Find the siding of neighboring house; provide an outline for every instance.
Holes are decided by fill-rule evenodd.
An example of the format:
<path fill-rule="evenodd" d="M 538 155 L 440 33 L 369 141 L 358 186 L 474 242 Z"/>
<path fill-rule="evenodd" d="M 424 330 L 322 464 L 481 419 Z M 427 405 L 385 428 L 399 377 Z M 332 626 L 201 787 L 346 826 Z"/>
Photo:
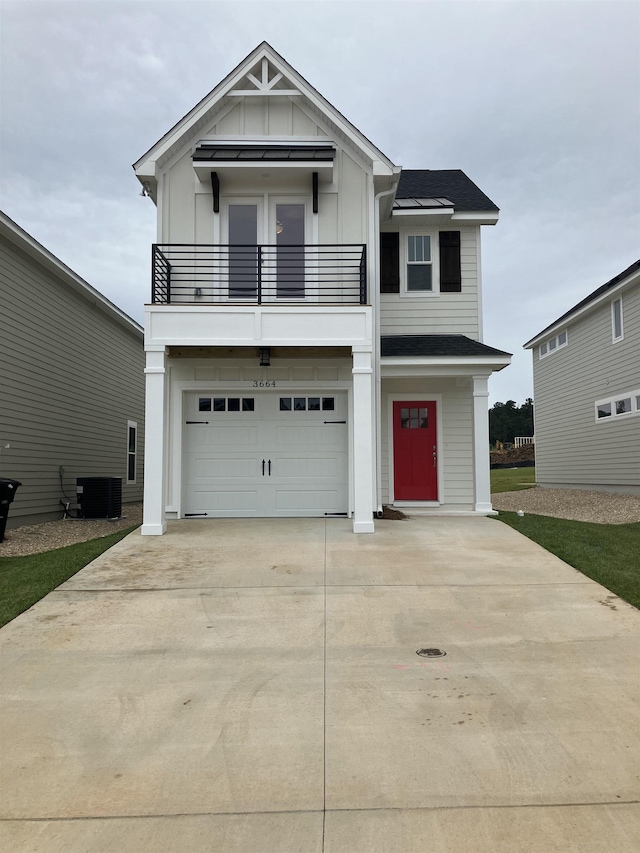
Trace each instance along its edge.
<path fill-rule="evenodd" d="M 64 466 L 64 490 L 75 504 L 77 476 L 122 477 L 124 503 L 142 500 L 144 431 L 144 358 L 141 332 L 114 317 L 87 294 L 74 290 L 68 283 L 3 237 L 0 241 L 0 387 L 0 476 L 15 478 L 22 482 L 10 511 L 8 526 L 61 517 L 59 467 Z M 127 484 L 127 420 L 138 423 L 136 483 Z"/>
<path fill-rule="evenodd" d="M 448 333 L 465 335 L 475 340 L 479 339 L 478 247 L 477 243 L 479 228 L 461 228 L 460 247 L 462 290 L 458 293 L 441 293 L 431 296 L 410 296 L 394 293 L 380 293 L 381 335 L 407 335 Z M 402 245 L 407 233 L 415 234 L 421 231 L 421 227 L 400 228 L 400 241 Z M 404 284 L 402 259 L 400 263 L 401 292 Z M 385 231 L 399 230 L 384 227 Z M 453 230 L 451 225 L 444 230 Z M 437 247 L 437 238 L 434 242 Z"/>
<path fill-rule="evenodd" d="M 411 394 L 417 399 L 433 400 L 433 394 L 441 397 L 441 405 L 438 410 L 438 416 L 441 420 L 442 445 L 437 450 L 442 459 L 442 479 L 439 500 L 443 507 L 455 510 L 469 510 L 474 503 L 473 482 L 473 404 L 470 392 L 471 384 L 469 380 L 426 379 L 383 379 L 382 390 L 384 415 L 382 419 L 382 490 L 384 503 L 389 502 L 390 456 L 390 434 L 389 413 L 392 408 L 392 396 Z"/>
<path fill-rule="evenodd" d="M 612 343 L 611 303 L 619 294 L 613 295 L 585 317 L 568 324 L 568 345 L 541 359 L 539 345 L 533 349 L 537 482 L 544 486 L 588 488 L 640 493 L 640 415 L 595 420 L 595 401 L 640 389 L 640 285 L 623 293 L 624 340 Z"/>

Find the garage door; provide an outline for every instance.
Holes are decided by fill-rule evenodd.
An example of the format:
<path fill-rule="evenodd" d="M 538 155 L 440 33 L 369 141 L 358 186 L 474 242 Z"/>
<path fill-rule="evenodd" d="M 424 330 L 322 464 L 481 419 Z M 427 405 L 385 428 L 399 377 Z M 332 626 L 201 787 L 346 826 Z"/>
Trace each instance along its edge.
<path fill-rule="evenodd" d="M 252 394 L 232 393 L 190 394 L 187 399 L 184 432 L 184 516 L 221 517 L 317 516 L 347 512 L 347 456 L 346 393 L 317 395 L 312 393 L 263 393 Z"/>

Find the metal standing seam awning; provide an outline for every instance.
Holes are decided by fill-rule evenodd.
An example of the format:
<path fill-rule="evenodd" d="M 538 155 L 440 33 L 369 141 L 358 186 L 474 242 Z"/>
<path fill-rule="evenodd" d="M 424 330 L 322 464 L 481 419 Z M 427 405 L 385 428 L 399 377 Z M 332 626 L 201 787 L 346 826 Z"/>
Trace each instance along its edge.
<path fill-rule="evenodd" d="M 192 156 L 194 169 L 199 179 L 204 182 L 210 177 L 213 194 L 213 208 L 215 213 L 219 213 L 220 181 L 220 170 L 236 172 L 240 169 L 249 169 L 271 167 L 279 170 L 307 170 L 310 174 L 312 182 L 313 204 L 313 212 L 318 213 L 318 184 L 320 175 L 330 181 L 333 175 L 333 167 L 336 151 L 334 145 L 251 145 L 225 144 L 201 142 L 196 148 Z"/>

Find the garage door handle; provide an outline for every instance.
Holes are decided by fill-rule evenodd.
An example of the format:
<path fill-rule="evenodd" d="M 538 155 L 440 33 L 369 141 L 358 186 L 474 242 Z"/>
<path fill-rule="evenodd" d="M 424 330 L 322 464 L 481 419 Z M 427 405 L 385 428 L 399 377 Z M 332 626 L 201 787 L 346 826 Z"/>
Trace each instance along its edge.
<path fill-rule="evenodd" d="M 265 461 L 263 458 L 262 463 L 262 476 L 266 475 L 265 474 Z"/>
<path fill-rule="evenodd" d="M 322 423 L 327 424 L 346 424 L 346 420 L 337 420 L 333 421 L 325 421 Z"/>
<path fill-rule="evenodd" d="M 207 421 L 186 421 L 186 424 L 209 424 L 209 422 Z"/>

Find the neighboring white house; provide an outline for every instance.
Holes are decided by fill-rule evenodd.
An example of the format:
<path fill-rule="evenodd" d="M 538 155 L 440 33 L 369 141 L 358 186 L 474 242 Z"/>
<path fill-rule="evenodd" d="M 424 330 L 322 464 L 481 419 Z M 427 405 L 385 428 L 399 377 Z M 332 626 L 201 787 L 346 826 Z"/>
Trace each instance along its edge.
<path fill-rule="evenodd" d="M 22 482 L 10 509 L 8 527 L 62 518 L 61 499 L 75 505 L 77 477 L 122 478 L 122 502 L 141 501 L 143 488 L 144 390 L 143 329 L 4 214 L 0 215 L 0 475 Z"/>
<path fill-rule="evenodd" d="M 133 165 L 137 176 L 157 207 L 158 244 L 153 247 L 152 302 L 146 309 L 147 444 L 143 535 L 163 534 L 167 519 L 191 517 L 314 516 L 349 515 L 356 533 L 374 532 L 374 517 L 386 503 L 433 512 L 490 513 L 487 383 L 490 374 L 510 364 L 510 355 L 482 343 L 480 229 L 498 222 L 498 209 L 462 171 L 400 170 L 268 45 L 263 43 Z"/>
<path fill-rule="evenodd" d="M 535 437 L 536 441 L 536 478 L 539 485 L 560 488 L 574 488 L 640 494 L 640 259 L 588 296 L 525 344 L 533 356 Z"/>

